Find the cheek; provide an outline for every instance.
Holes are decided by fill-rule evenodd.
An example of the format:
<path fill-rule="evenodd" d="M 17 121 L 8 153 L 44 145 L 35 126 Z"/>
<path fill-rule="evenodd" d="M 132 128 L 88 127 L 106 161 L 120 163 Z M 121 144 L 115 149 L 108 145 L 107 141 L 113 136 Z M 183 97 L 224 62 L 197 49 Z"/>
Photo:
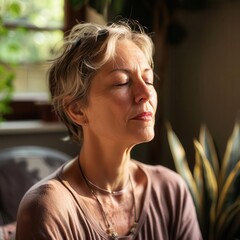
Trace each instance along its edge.
<path fill-rule="evenodd" d="M 87 116 L 89 116 L 92 120 L 96 119 L 96 115 L 98 119 L 110 119 L 110 121 L 112 121 L 114 117 L 122 118 L 126 115 L 130 108 L 129 99 L 128 95 L 123 93 L 121 94 L 117 93 L 119 94 L 113 94 L 109 95 L 105 94 L 104 97 L 97 97 L 91 100 L 86 112 Z"/>
<path fill-rule="evenodd" d="M 108 99 L 105 104 L 106 107 L 105 108 L 109 113 L 107 114 L 111 114 L 113 118 L 117 116 L 117 118 L 121 121 L 128 117 L 128 113 L 129 113 L 131 109 L 131 105 L 130 98 L 127 94 L 118 94 Z"/>
<path fill-rule="evenodd" d="M 132 95 L 131 91 L 127 88 L 122 88 L 118 89 L 113 89 L 109 91 L 109 93 L 104 95 L 103 100 L 104 101 L 106 106 L 108 105 L 109 107 L 114 109 L 115 108 L 120 110 L 121 108 L 126 109 L 131 105 L 132 101 Z"/>
<path fill-rule="evenodd" d="M 131 93 L 130 95 L 128 91 L 123 91 L 119 93 L 114 95 L 114 97 L 112 98 L 115 105 L 122 106 L 126 107 L 131 104 L 132 100 L 132 98 Z"/>

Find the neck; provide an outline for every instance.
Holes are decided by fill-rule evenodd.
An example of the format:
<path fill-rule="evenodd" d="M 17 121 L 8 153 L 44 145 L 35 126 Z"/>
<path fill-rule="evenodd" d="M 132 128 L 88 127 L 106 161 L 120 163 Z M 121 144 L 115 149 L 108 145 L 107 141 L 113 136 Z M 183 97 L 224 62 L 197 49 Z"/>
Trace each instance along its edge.
<path fill-rule="evenodd" d="M 97 185 L 102 188 L 106 189 L 110 191 L 116 191 L 121 189 L 126 186 L 129 180 L 130 168 L 131 163 L 130 160 L 130 149 L 124 150 L 109 148 L 106 149 L 102 148 L 94 147 L 94 152 L 92 149 L 88 149 L 85 144 L 81 150 L 79 157 L 80 164 L 83 171 L 87 178 L 93 183 Z"/>

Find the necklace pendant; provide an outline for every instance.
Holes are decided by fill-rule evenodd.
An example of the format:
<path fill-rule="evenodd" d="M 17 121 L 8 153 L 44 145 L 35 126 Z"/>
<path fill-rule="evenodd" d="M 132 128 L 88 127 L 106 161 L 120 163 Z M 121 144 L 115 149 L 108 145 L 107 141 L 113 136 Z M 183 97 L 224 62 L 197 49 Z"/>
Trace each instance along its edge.
<path fill-rule="evenodd" d="M 107 231 L 108 235 L 113 239 L 117 239 L 118 235 L 118 233 L 114 230 L 112 228 L 108 228 Z"/>

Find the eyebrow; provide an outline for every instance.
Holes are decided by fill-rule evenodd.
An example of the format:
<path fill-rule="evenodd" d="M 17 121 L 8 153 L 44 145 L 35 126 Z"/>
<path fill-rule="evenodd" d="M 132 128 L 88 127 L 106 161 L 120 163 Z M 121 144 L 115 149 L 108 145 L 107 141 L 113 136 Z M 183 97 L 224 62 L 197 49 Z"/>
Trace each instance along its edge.
<path fill-rule="evenodd" d="M 111 70 L 110 73 L 118 71 L 125 72 L 129 74 L 130 72 L 131 74 L 131 70 L 130 69 L 122 68 L 115 68 Z M 152 71 L 153 72 L 152 68 L 147 68 L 143 70 L 144 73 Z"/>

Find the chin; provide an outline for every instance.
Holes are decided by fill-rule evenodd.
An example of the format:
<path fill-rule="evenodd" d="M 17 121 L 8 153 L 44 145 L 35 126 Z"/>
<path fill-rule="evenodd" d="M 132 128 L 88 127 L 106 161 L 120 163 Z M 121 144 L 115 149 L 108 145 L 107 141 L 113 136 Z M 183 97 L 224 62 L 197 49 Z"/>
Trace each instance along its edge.
<path fill-rule="evenodd" d="M 152 141 L 155 135 L 154 131 L 149 131 L 146 133 L 145 131 L 144 135 L 140 136 L 140 143 L 144 143 Z"/>
<path fill-rule="evenodd" d="M 154 135 L 152 136 L 147 138 L 144 142 L 149 142 L 153 140 L 154 139 Z"/>
<path fill-rule="evenodd" d="M 144 143 L 150 142 L 154 138 L 155 134 L 154 128 L 152 126 L 143 128 L 145 127 L 135 129 L 127 132 L 128 137 L 127 137 L 131 143 L 132 144 L 134 145 Z"/>

